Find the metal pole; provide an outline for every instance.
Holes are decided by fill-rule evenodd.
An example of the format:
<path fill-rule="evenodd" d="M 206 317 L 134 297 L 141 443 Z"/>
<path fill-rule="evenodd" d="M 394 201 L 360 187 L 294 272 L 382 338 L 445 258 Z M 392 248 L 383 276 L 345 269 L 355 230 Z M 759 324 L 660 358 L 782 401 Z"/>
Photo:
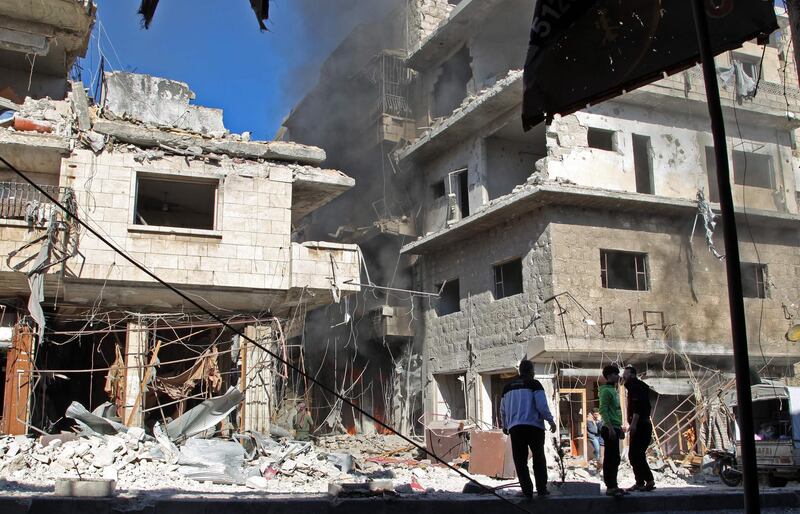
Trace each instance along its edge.
<path fill-rule="evenodd" d="M 738 409 L 738 423 L 741 436 L 741 460 L 743 473 L 745 510 L 748 514 L 756 514 L 760 512 L 751 391 L 745 312 L 744 308 L 738 240 L 731 186 L 724 122 L 706 14 L 703 0 L 692 0 L 695 24 L 702 65 L 713 138 L 717 168 L 717 178 L 724 233 L 729 305 L 730 311 Z"/>

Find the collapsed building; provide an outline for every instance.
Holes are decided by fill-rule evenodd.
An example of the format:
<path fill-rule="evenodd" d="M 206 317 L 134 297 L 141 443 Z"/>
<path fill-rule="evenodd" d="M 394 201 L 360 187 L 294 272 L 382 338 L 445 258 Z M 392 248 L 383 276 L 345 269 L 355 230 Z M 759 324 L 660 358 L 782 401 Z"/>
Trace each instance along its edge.
<path fill-rule="evenodd" d="M 286 363 L 304 369 L 303 350 L 293 338 L 307 312 L 324 305 L 343 301 L 359 290 L 360 253 L 354 244 L 291 240 L 292 225 L 353 186 L 353 179 L 338 171 L 321 167 L 326 152 L 318 148 L 284 141 L 251 141 L 249 134 L 232 134 L 224 127 L 222 110 L 193 105 L 194 94 L 186 83 L 132 73 L 105 72 L 96 99 L 89 98 L 83 84 L 66 79 L 75 59 L 85 53 L 95 18 L 95 4 L 85 0 L 48 0 L 39 2 L 3 2 L 0 11 L 0 156 L 11 166 L 0 168 L 0 346 L 4 372 L 1 434 L 53 434 L 73 426 L 77 414 L 87 410 L 128 427 L 152 428 L 158 422 L 173 431 L 169 424 L 198 406 L 209 405 L 224 414 L 210 423 L 225 432 L 254 431 L 265 434 L 292 426 L 285 416 L 309 395 L 309 383 Z M 123 257 L 123 253 L 183 293 L 191 302 L 173 293 Z M 102 238 L 82 227 L 76 219 L 86 221 Z M 38 187 L 27 183 L 9 167 L 20 171 Z M 271 426 L 283 414 L 283 426 Z M 242 331 L 256 346 L 230 328 Z"/>
<path fill-rule="evenodd" d="M 654 391 L 655 448 L 663 455 L 702 453 L 709 447 L 730 446 L 728 421 L 718 395 L 733 388 L 733 365 L 722 236 L 716 228 L 718 210 L 715 166 L 701 71 L 695 67 L 605 102 L 523 132 L 521 125 L 522 74 L 534 4 L 525 0 L 409 0 L 380 23 L 357 27 L 328 59 L 318 84 L 294 109 L 284 124 L 293 140 L 322 147 L 336 157 L 336 167 L 357 178 L 357 186 L 310 216 L 300 237 L 328 235 L 363 248 L 368 275 L 361 303 L 328 308 L 325 319 L 308 317 L 306 335 L 338 325 L 330 340 L 350 341 L 355 355 L 366 347 L 372 356 L 372 385 L 387 383 L 381 365 L 404 370 L 413 389 L 401 391 L 403 400 L 418 398 L 413 414 L 392 421 L 410 433 L 435 426 L 497 428 L 501 389 L 523 356 L 533 360 L 560 422 L 560 444 L 575 457 L 588 459 L 585 422 L 588 411 L 597 406 L 599 371 L 608 363 L 636 365 Z M 751 41 L 718 57 L 743 263 L 742 272 L 751 363 L 763 379 L 793 381 L 800 351 L 786 336 L 798 317 L 800 194 L 796 140 L 800 96 L 786 14 L 778 13 L 781 27 L 764 48 Z M 418 368 L 396 366 L 397 343 L 420 364 Z"/>

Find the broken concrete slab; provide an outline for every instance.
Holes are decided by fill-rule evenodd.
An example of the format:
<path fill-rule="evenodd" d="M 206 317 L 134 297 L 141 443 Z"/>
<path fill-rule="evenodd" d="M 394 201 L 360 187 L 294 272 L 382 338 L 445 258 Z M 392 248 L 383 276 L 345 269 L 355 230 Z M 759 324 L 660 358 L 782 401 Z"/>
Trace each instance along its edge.
<path fill-rule="evenodd" d="M 79 131 L 87 131 L 91 129 L 91 120 L 89 112 L 89 106 L 87 94 L 82 83 L 72 81 L 71 84 L 72 93 L 70 97 L 73 111 L 76 116 Z"/>
<path fill-rule="evenodd" d="M 106 72 L 105 77 L 102 102 L 106 114 L 121 119 L 128 119 L 165 128 L 177 128 L 201 134 L 224 134 L 226 130 L 223 123 L 223 111 L 219 109 L 190 105 L 190 101 L 195 98 L 195 94 L 186 83 L 148 75 L 123 72 Z"/>
<path fill-rule="evenodd" d="M 448 117 L 437 123 L 426 133 L 411 144 L 395 152 L 395 156 L 400 162 L 407 161 L 404 166 L 412 165 L 434 157 L 458 142 L 463 140 L 480 128 L 487 125 L 518 107 L 523 88 L 523 70 L 511 70 L 505 77 L 499 80 L 492 86 L 481 91 L 475 97 L 469 97 Z"/>
<path fill-rule="evenodd" d="M 336 497 L 359 496 L 372 496 L 395 492 L 393 484 L 391 480 L 374 480 L 374 481 L 359 483 L 328 483 L 328 495 Z"/>
<path fill-rule="evenodd" d="M 292 202 L 292 220 L 296 222 L 306 215 L 331 201 L 355 185 L 354 179 L 337 170 L 323 169 L 304 166 L 292 169 L 293 175 Z"/>
<path fill-rule="evenodd" d="M 62 159 L 70 154 L 70 144 L 67 139 L 56 135 L 27 132 L 17 132 L 9 130 L 0 129 L 0 147 L 3 153 L 3 157 L 20 170 L 50 173 L 59 171 Z"/>
<path fill-rule="evenodd" d="M 124 122 L 101 119 L 95 122 L 93 127 L 94 131 L 111 136 L 120 141 L 148 148 L 158 148 L 164 145 L 184 150 L 190 147 L 195 146 L 202 148 L 204 152 L 221 154 L 246 159 L 259 159 L 294 162 L 303 164 L 318 165 L 324 161 L 326 157 L 325 151 L 319 148 L 293 143 L 277 141 L 259 142 L 247 142 L 219 139 L 212 139 L 187 133 L 160 130 Z"/>

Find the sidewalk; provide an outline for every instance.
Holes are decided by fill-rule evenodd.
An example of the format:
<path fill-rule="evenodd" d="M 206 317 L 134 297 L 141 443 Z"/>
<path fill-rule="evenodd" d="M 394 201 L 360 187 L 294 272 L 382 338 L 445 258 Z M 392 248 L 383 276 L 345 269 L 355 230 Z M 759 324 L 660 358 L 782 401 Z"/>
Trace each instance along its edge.
<path fill-rule="evenodd" d="M 32 496 L 0 496 L 0 512 L 7 514 L 102 514 L 118 512 L 152 514 L 215 514 L 233 512 L 283 514 L 331 514 L 335 513 L 362 514 L 407 514 L 412 508 L 415 514 L 450 514 L 523 513 L 510 505 L 495 498 L 479 496 L 428 495 L 365 499 L 332 499 L 322 495 L 311 496 L 271 495 L 211 495 L 201 498 L 172 493 L 165 489 L 160 495 L 124 496 L 108 499 L 79 499 L 55 497 L 48 493 L 31 491 Z M 577 512 L 583 513 L 688 512 L 742 509 L 743 498 L 740 490 L 706 492 L 693 490 L 691 494 L 661 493 L 633 495 L 621 499 L 593 496 L 555 497 L 527 502 L 512 501 L 530 513 Z M 762 508 L 800 509 L 800 492 L 793 490 L 770 490 L 762 494 Z"/>

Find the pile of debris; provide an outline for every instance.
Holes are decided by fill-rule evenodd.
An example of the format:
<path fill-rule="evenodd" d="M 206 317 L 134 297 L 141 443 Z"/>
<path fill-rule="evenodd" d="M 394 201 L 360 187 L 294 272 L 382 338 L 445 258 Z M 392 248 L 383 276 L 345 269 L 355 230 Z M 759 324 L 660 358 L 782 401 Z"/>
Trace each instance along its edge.
<path fill-rule="evenodd" d="M 90 412 L 78 403 L 71 404 L 65 415 L 75 420 L 77 432 L 43 436 L 37 440 L 23 436 L 0 438 L 0 478 L 0 488 L 6 492 L 25 491 L 52 485 L 59 479 L 103 479 L 115 482 L 120 490 L 156 492 L 239 492 L 250 491 L 306 493 L 324 493 L 330 490 L 351 491 L 353 485 L 381 482 L 381 493 L 387 490 L 399 493 L 460 493 L 468 479 L 429 459 L 426 453 L 397 435 L 338 435 L 321 437 L 314 442 L 295 441 L 287 436 L 267 436 L 256 432 L 230 433 L 223 439 L 216 428 L 241 401 L 241 393 L 232 387 L 225 395 L 207 400 L 164 425 L 155 424 L 151 435 L 141 428 L 124 426 L 113 414 L 113 405 L 105 404 Z M 563 471 L 558 462 L 551 461 L 549 481 L 601 482 L 600 471 L 582 461 L 565 459 Z M 665 458 L 650 462 L 660 487 L 686 486 L 692 481 L 689 469 Z M 500 480 L 466 473 L 469 463 L 466 453 L 460 464 L 464 472 L 490 488 L 513 483 L 515 479 Z M 621 483 L 634 482 L 629 467 L 622 466 L 620 479 Z"/>

